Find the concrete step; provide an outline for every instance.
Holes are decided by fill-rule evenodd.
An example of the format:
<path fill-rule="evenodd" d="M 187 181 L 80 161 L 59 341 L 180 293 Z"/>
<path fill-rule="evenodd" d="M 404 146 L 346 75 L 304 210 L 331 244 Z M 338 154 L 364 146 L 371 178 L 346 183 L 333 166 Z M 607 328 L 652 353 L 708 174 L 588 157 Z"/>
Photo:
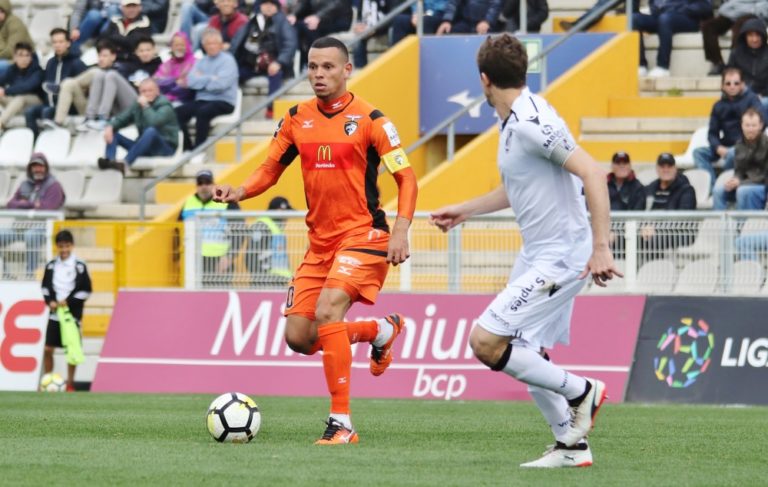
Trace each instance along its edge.
<path fill-rule="evenodd" d="M 660 152 L 669 152 L 673 154 L 679 154 L 684 152 L 687 147 L 689 137 L 684 140 L 637 140 L 637 137 L 626 137 L 609 140 L 589 140 L 579 141 L 579 145 L 592 155 L 597 161 L 604 162 L 610 161 L 613 154 L 617 151 L 621 150 L 630 154 L 633 162 L 646 163 L 655 162 Z"/>
<path fill-rule="evenodd" d="M 704 117 L 614 117 L 605 118 L 601 117 L 586 117 L 581 119 L 581 126 L 582 140 L 586 135 L 607 134 L 625 134 L 629 133 L 644 136 L 658 134 L 675 135 L 684 134 L 688 136 L 699 127 L 708 124 L 708 118 Z"/>
<path fill-rule="evenodd" d="M 652 133 L 640 134 L 630 131 L 626 132 L 622 132 L 608 133 L 602 132 L 582 134 L 580 138 L 580 143 L 586 141 L 603 142 L 618 141 L 625 141 L 630 140 L 634 142 L 658 142 L 681 141 L 687 141 L 691 138 L 691 133 Z"/>
<path fill-rule="evenodd" d="M 140 212 L 139 204 L 135 203 L 122 203 L 120 204 L 105 204 L 89 210 L 85 212 L 88 219 L 99 220 L 139 220 Z M 169 209 L 171 205 L 165 204 L 147 204 L 145 211 L 145 217 L 150 220 L 158 216 Z M 82 218 L 83 216 L 80 212 L 76 212 L 71 210 L 67 210 L 67 218 Z"/>
<path fill-rule="evenodd" d="M 709 117 L 713 105 L 717 101 L 717 97 L 652 97 L 646 98 L 628 97 L 626 98 L 613 98 L 608 101 L 608 115 L 612 117 Z"/>
<path fill-rule="evenodd" d="M 719 93 L 721 89 L 721 81 L 720 77 L 710 76 L 705 76 L 701 77 L 677 77 L 655 78 L 643 77 L 639 79 L 639 88 L 641 92 L 646 92 L 657 91 L 666 92 L 674 90 L 681 91 L 702 91 L 709 92 L 714 91 Z"/>

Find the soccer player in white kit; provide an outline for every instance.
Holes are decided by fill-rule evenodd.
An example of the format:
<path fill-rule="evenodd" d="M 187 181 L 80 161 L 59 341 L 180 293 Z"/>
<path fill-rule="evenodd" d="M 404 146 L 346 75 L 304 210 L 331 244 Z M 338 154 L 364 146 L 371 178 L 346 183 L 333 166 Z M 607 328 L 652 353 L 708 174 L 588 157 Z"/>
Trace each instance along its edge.
<path fill-rule="evenodd" d="M 597 285 L 605 286 L 605 281 L 621 274 L 615 266 L 609 246 L 609 202 L 605 172 L 587 152 L 577 146 L 565 123 L 546 100 L 530 92 L 526 86 L 527 57 L 525 47 L 509 33 L 487 39 L 478 50 L 477 61 L 484 93 L 501 120 L 497 161 L 503 185 L 482 196 L 434 211 L 431 215 L 431 222 L 445 232 L 472 216 L 512 207 L 523 237 L 523 249 L 516 260 L 507 284 L 480 317 L 470 336 L 470 344 L 477 358 L 494 371 L 501 371 L 527 384 L 529 391 L 551 428 L 557 442 L 540 459 L 526 463 L 521 467 L 571 467 L 592 465 L 592 455 L 586 437 L 606 396 L 605 383 L 573 374 L 551 363 L 545 351 L 558 342 L 567 344 L 574 299 L 590 274 Z M 591 229 L 586 210 L 587 205 L 591 213 Z"/>

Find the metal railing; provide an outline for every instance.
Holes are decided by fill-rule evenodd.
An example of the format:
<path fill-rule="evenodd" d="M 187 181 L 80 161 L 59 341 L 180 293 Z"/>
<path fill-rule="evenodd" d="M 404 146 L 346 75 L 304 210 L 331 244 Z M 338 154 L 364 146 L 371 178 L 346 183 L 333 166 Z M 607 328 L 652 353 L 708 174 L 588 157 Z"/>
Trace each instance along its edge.
<path fill-rule="evenodd" d="M 485 95 L 480 95 L 465 106 L 458 110 L 431 129 L 405 150 L 408 155 L 422 146 L 444 130 L 446 130 L 446 161 L 453 160 L 455 153 L 455 125 L 458 120 L 485 101 Z M 603 15 L 612 8 L 610 4 L 605 4 L 576 23 L 568 32 L 551 43 L 538 54 L 529 59 L 529 66 L 538 61 L 541 67 L 540 82 L 540 91 L 546 90 L 547 82 L 547 68 L 546 58 L 551 52 L 576 34 L 582 32 L 585 26 L 597 18 Z M 522 17 L 522 11 L 526 2 L 521 0 L 521 24 L 526 25 Z"/>
<path fill-rule="evenodd" d="M 768 256 L 768 212 L 655 212 L 619 212 L 612 214 L 611 243 L 617 265 L 625 274 L 625 278 L 612 280 L 606 289 L 587 283 L 584 293 L 642 294 L 744 295 L 768 293 L 768 286 L 764 286 Z M 231 288 L 284 290 L 289 277 L 271 273 L 270 260 L 276 254 L 281 261 L 279 267 L 292 273 L 303 259 L 308 243 L 303 212 L 202 212 L 186 224 L 184 240 L 186 287 L 191 289 L 210 288 L 226 289 Z M 428 214 L 421 212 L 415 216 L 410 232 L 411 258 L 402 265 L 390 268 L 384 290 L 436 292 L 495 293 L 504 287 L 523 245 L 519 227 L 510 212 L 474 218 L 445 234 L 428 224 Z M 257 227 L 257 218 L 267 216 L 279 223 L 284 240 L 282 245 L 271 245 L 263 225 Z M 212 237 L 211 231 L 218 240 L 228 242 L 226 252 L 217 259 L 205 259 L 201 251 L 205 240 Z"/>
<path fill-rule="evenodd" d="M 0 274 L 2 280 L 37 280 L 42 276 L 38 275 L 42 267 L 53 258 L 52 242 L 54 221 L 64 220 L 64 213 L 56 211 L 20 210 L 0 210 Z"/>
<path fill-rule="evenodd" d="M 252 107 L 243 114 L 240 119 L 227 125 L 218 133 L 210 137 L 202 144 L 183 156 L 174 164 L 169 166 L 153 179 L 144 185 L 140 193 L 140 206 L 139 219 L 144 222 L 146 214 L 147 194 L 160 182 L 166 179 L 191 160 L 203 153 L 232 132 L 236 130 L 236 161 L 240 162 L 242 154 L 242 125 L 251 118 L 304 81 L 308 78 L 308 74 L 305 70 L 292 80 L 282 85 L 280 89 Z M 422 32 L 422 17 L 423 9 L 420 0 L 407 0 L 381 19 L 376 25 L 368 27 L 365 31 L 357 35 L 346 44 L 351 48 L 389 23 L 398 15 L 413 5 L 418 3 L 417 10 L 419 17 L 417 31 Z"/>

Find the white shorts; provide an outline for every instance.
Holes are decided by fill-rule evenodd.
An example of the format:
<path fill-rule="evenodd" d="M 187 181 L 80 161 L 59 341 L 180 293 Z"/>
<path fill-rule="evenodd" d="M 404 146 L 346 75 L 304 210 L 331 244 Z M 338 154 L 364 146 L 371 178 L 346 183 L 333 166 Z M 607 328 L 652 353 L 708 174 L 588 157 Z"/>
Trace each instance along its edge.
<path fill-rule="evenodd" d="M 518 259 L 513 269 L 508 283 L 504 290 L 500 292 L 479 318 L 478 325 L 490 333 L 501 336 L 524 340 L 536 348 L 550 348 L 556 343 L 569 344 L 570 321 L 575 297 L 586 283 L 586 279 L 577 279 L 580 272 L 563 267 L 547 266 L 549 276 Z"/>

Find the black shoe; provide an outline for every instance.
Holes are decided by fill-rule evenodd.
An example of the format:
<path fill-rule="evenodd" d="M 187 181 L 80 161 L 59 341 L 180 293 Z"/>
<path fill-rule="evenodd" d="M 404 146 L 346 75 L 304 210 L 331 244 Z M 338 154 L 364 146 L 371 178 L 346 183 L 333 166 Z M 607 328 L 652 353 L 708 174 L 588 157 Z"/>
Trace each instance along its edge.
<path fill-rule="evenodd" d="M 99 169 L 104 170 L 112 168 L 113 161 L 103 157 L 97 159 L 99 160 L 97 161 Z"/>
<path fill-rule="evenodd" d="M 560 28 L 567 32 L 567 31 L 571 30 L 576 23 L 576 22 L 569 21 L 565 20 L 563 20 L 559 22 L 559 24 Z"/>
<path fill-rule="evenodd" d="M 113 162 L 111 165 L 111 169 L 117 170 L 117 171 L 121 172 L 124 177 L 125 175 L 125 168 L 126 166 L 124 162 Z"/>
<path fill-rule="evenodd" d="M 718 65 L 713 65 L 707 74 L 707 76 L 718 76 L 722 75 L 723 72 L 725 68 L 726 67 L 722 64 L 716 64 Z"/>

